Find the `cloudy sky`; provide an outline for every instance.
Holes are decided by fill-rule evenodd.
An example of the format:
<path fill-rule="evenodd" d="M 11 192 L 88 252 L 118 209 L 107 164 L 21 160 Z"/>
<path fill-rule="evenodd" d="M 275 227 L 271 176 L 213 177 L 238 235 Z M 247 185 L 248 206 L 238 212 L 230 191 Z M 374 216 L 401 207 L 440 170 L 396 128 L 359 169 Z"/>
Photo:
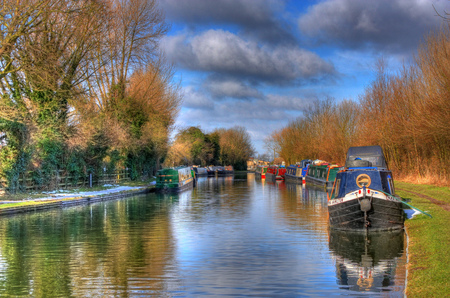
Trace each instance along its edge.
<path fill-rule="evenodd" d="M 435 9 L 439 12 L 450 11 L 450 2 L 446 0 L 297 0 L 161 0 L 160 4 L 165 13 L 167 22 L 172 24 L 171 30 L 162 43 L 163 50 L 176 67 L 176 80 L 180 80 L 184 95 L 184 101 L 176 122 L 177 127 L 199 126 L 206 134 L 219 127 L 228 128 L 238 125 L 246 128 L 258 153 L 265 153 L 264 140 L 273 131 L 284 127 L 291 121 L 302 115 L 302 111 L 314 101 L 331 97 L 339 101 L 343 99 L 357 100 L 374 78 L 376 61 L 384 57 L 390 70 L 397 71 L 403 63 L 411 62 L 424 35 L 442 25 L 442 19 L 437 16 Z"/>

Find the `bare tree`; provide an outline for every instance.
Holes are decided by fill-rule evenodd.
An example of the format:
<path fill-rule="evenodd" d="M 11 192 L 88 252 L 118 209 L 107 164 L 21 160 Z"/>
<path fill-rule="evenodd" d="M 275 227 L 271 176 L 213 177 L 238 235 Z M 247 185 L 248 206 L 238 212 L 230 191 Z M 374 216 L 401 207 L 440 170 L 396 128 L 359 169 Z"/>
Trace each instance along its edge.
<path fill-rule="evenodd" d="M 159 11 L 156 0 L 107 0 L 107 7 L 111 17 L 109 21 L 109 31 L 103 36 L 102 41 L 108 48 L 108 54 L 100 53 L 92 53 L 96 56 L 95 67 L 100 69 L 96 74 L 95 80 L 91 83 L 91 91 L 96 103 L 101 110 L 113 108 L 114 105 L 124 97 L 126 85 L 130 76 L 134 71 L 148 67 L 148 66 L 157 64 L 161 54 L 158 49 L 158 45 L 160 38 L 168 31 L 168 26 L 164 21 L 164 15 L 160 9 Z"/>

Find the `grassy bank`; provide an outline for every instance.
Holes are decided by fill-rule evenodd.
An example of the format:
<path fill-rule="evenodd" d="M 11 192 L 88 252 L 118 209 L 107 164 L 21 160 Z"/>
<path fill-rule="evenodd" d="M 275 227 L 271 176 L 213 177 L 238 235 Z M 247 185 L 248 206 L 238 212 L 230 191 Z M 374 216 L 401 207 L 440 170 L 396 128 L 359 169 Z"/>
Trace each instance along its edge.
<path fill-rule="evenodd" d="M 142 181 L 131 181 L 125 182 L 112 186 L 97 186 L 90 188 L 76 188 L 50 192 L 23 193 L 13 194 L 4 194 L 0 199 L 0 215 L 12 214 L 68 206 L 83 204 L 124 197 L 147 191 L 151 191 L 152 185 L 150 184 L 154 179 Z M 109 193 L 107 189 L 112 189 Z M 121 188 L 124 186 L 128 188 Z"/>
<path fill-rule="evenodd" d="M 112 188 L 114 187 L 110 185 L 108 186 L 104 186 L 98 185 L 100 186 L 94 186 L 90 188 L 88 187 L 78 187 L 74 188 L 62 189 L 58 191 L 52 191 L 21 193 L 19 192 L 14 194 L 10 194 L 6 193 L 0 196 L 0 204 L 2 200 L 3 201 L 19 201 L 30 200 L 48 197 L 53 194 L 62 193 L 72 193 L 87 192 L 100 191 Z M 151 182 L 155 181 L 155 178 L 150 178 L 145 180 L 127 181 L 122 182 L 114 185 L 114 186 L 124 186 L 137 187 L 148 186 Z"/>
<path fill-rule="evenodd" d="M 419 185 L 401 182 L 396 181 L 396 185 L 398 194 L 403 198 L 411 200 L 410 204 L 432 215 L 433 219 L 423 215 L 418 215 L 411 219 L 406 220 L 405 224 L 409 239 L 409 246 L 408 281 L 406 293 L 408 297 L 446 297 L 450 291 L 450 210 L 450 189 L 447 187 L 439 187 L 427 185 Z"/>

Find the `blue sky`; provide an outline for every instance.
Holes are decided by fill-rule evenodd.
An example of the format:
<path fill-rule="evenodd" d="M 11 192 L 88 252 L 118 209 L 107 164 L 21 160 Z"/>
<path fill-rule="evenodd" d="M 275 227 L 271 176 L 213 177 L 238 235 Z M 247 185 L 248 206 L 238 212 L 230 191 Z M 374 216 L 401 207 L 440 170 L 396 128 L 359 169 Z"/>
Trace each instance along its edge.
<path fill-rule="evenodd" d="M 384 58 L 392 72 L 399 70 L 402 64 L 411 62 L 424 35 L 439 28 L 444 21 L 435 12 L 450 11 L 450 2 L 446 0 L 303 0 L 295 1 L 273 0 L 160 0 L 160 5 L 166 16 L 166 21 L 172 25 L 170 32 L 162 41 L 161 46 L 169 61 L 173 62 L 176 72 L 175 79 L 180 81 L 184 97 L 182 107 L 176 121 L 176 127 L 181 128 L 198 125 L 206 134 L 217 128 L 230 128 L 237 125 L 245 127 L 258 154 L 265 154 L 264 139 L 274 131 L 285 127 L 290 121 L 302 116 L 302 111 L 314 101 L 332 97 L 338 102 L 344 99 L 357 100 L 374 78 L 377 60 Z"/>

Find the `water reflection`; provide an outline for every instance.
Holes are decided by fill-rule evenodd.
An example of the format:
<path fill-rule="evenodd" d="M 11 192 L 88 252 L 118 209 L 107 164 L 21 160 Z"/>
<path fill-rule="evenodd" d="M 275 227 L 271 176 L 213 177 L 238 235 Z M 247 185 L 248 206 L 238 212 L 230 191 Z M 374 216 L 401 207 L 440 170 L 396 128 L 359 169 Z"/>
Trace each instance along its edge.
<path fill-rule="evenodd" d="M 341 295 L 360 296 L 361 291 L 373 293 L 387 290 L 402 294 L 403 288 L 401 282 L 404 278 L 403 253 L 404 238 L 371 235 L 369 241 L 362 242 L 360 238 L 328 231 L 327 195 L 323 189 L 256 179 L 251 174 L 242 176 L 199 178 L 197 188 L 179 194 L 161 193 L 71 208 L 0 218 L 0 296 L 74 297 L 122 297 L 181 296 L 186 297 L 209 296 L 251 296 L 264 297 L 285 296 L 292 297 Z M 389 243 L 390 251 L 385 248 Z"/>
<path fill-rule="evenodd" d="M 403 231 L 389 232 L 359 233 L 343 231 L 330 230 L 329 247 L 336 261 L 336 269 L 337 281 L 341 288 L 358 292 L 383 292 L 396 290 L 404 285 L 405 266 L 404 262 L 405 236 Z M 396 272 L 398 267 L 400 272 Z"/>

